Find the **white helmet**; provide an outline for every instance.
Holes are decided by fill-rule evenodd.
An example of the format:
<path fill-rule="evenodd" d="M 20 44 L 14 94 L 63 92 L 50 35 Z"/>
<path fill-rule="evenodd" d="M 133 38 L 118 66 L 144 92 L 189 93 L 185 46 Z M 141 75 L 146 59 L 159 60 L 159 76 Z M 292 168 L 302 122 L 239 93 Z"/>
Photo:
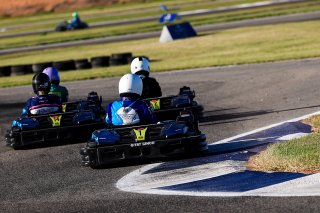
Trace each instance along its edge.
<path fill-rule="evenodd" d="M 141 96 L 143 88 L 143 84 L 141 79 L 138 75 L 132 74 L 126 74 L 120 79 L 119 84 L 119 94 L 136 94 L 140 96 Z"/>
<path fill-rule="evenodd" d="M 148 60 L 144 57 L 136 57 L 131 63 L 131 73 L 134 74 L 140 74 L 136 72 L 143 71 L 145 76 L 148 76 L 150 72 L 150 64 Z"/>

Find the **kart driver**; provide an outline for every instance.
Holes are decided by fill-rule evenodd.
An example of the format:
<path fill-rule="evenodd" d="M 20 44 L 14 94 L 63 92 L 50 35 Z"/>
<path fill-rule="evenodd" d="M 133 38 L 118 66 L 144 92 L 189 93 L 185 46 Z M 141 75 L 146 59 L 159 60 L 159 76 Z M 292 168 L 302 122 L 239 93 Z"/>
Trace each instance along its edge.
<path fill-rule="evenodd" d="M 60 80 L 59 71 L 54 67 L 48 67 L 42 71 L 49 76 L 51 82 L 51 86 L 49 94 L 54 94 L 60 97 L 62 102 L 68 102 L 68 91 L 66 87 L 59 85 L 60 84 Z"/>
<path fill-rule="evenodd" d="M 31 98 L 27 101 L 25 106 L 22 110 L 21 116 L 22 115 L 32 115 L 47 114 L 51 113 L 62 112 L 61 101 L 59 97 L 55 95 L 51 94 L 48 94 L 51 85 L 49 77 L 46 74 L 42 73 L 38 73 L 33 77 L 32 81 L 32 85 L 34 92 L 36 96 Z"/>
<path fill-rule="evenodd" d="M 141 99 L 158 97 L 162 96 L 161 88 L 155 78 L 153 78 L 149 77 L 150 71 L 150 64 L 148 60 L 146 58 L 142 57 L 136 57 L 131 63 L 131 73 L 133 74 L 140 75 L 138 76 L 142 79 L 143 85 L 143 90 L 141 95 Z"/>
<path fill-rule="evenodd" d="M 120 79 L 119 84 L 119 88 L 120 100 L 108 104 L 107 110 L 106 123 L 116 125 L 123 125 L 142 124 L 155 123 L 156 119 L 153 113 L 146 103 L 140 99 L 142 93 L 143 85 L 141 78 L 137 75 L 133 74 L 126 74 Z"/>
<path fill-rule="evenodd" d="M 81 21 L 79 15 L 78 16 L 78 12 L 75 11 L 75 12 L 72 13 L 72 19 L 70 21 L 71 28 L 76 29 L 81 25 Z"/>

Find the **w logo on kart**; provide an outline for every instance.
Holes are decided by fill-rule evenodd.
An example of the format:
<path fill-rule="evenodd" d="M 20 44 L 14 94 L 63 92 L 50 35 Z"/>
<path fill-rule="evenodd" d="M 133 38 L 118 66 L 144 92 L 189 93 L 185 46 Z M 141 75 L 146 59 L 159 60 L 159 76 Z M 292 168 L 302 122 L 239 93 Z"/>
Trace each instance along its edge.
<path fill-rule="evenodd" d="M 50 118 L 52 122 L 52 126 L 55 127 L 60 126 L 61 120 L 62 115 L 58 115 L 60 116 L 50 116 Z"/>
<path fill-rule="evenodd" d="M 160 99 L 156 99 L 154 100 L 150 100 L 150 103 L 153 109 L 155 110 L 159 110 L 160 108 Z"/>
<path fill-rule="evenodd" d="M 147 127 L 145 128 L 133 129 L 136 137 L 136 141 L 144 141 L 146 137 L 145 138 Z"/>

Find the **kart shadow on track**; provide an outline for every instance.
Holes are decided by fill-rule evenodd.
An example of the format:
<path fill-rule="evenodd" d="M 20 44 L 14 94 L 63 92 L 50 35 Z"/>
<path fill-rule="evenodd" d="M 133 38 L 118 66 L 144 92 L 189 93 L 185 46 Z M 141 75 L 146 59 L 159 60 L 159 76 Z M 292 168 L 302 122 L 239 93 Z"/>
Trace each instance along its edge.
<path fill-rule="evenodd" d="M 233 122 L 239 121 L 250 120 L 251 117 L 268 114 L 274 113 L 278 113 L 292 111 L 305 109 L 318 108 L 320 107 L 320 105 L 311 105 L 313 106 L 300 107 L 296 108 L 282 109 L 277 110 L 273 109 L 259 110 L 255 111 L 239 112 L 224 113 L 216 114 L 219 112 L 232 111 L 238 109 L 236 108 L 231 108 L 221 109 L 210 111 L 205 111 L 203 112 L 204 116 L 199 120 L 200 126 L 211 125 Z M 214 114 L 212 115 L 206 116 L 206 114 Z M 237 119 L 239 120 L 234 120 Z"/>
<path fill-rule="evenodd" d="M 155 163 L 163 163 L 180 160 L 184 160 L 188 159 L 199 158 L 203 157 L 210 156 L 209 152 L 205 152 L 201 153 L 189 153 L 187 154 L 168 157 L 151 158 L 147 158 L 133 159 L 116 162 L 112 164 L 100 165 L 93 168 L 99 170 L 100 170 L 116 168 L 123 167 L 139 166 L 144 165 Z"/>
<path fill-rule="evenodd" d="M 18 147 L 14 149 L 16 150 L 24 150 L 39 149 L 53 147 L 63 146 L 68 145 L 84 143 L 86 141 L 82 140 L 67 140 L 63 141 L 52 141 L 45 143 L 30 144 L 22 147 Z"/>
<path fill-rule="evenodd" d="M 255 116 L 273 113 L 276 112 L 273 110 L 260 110 L 256 111 L 238 112 L 237 112 L 218 114 L 213 115 L 205 116 L 198 121 L 201 123 L 209 123 L 205 125 L 213 125 L 220 121 L 230 122 L 234 122 L 234 119 L 249 120 L 247 119 L 240 119 L 243 118 L 253 117 Z M 207 114 L 209 112 L 204 112 L 204 114 Z M 201 124 L 202 127 L 205 124 Z"/>

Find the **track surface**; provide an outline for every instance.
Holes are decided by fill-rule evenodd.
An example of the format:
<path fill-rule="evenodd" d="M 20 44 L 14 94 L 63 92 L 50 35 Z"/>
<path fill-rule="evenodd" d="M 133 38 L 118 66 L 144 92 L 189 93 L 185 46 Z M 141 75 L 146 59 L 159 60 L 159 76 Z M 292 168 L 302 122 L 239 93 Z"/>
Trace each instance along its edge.
<path fill-rule="evenodd" d="M 113 212 L 117 211 L 128 212 L 136 211 L 141 212 L 211 212 L 216 211 L 245 212 L 316 212 L 320 207 L 320 197 L 287 197 L 204 197 L 147 195 L 123 192 L 119 191 L 115 186 L 116 182 L 126 174 L 141 167 L 141 165 L 130 165 L 106 169 L 96 170 L 80 166 L 78 150 L 83 144 L 68 145 L 28 150 L 15 151 L 0 145 L 0 192 L 0 209 L 4 212 L 25 212 L 34 211 L 47 212 L 68 211 L 75 212 L 92 210 Z M 201 130 L 207 134 L 208 142 L 212 143 L 219 140 L 254 129 L 320 110 L 319 99 L 320 90 L 318 68 L 320 59 L 303 60 L 251 65 L 234 66 L 153 74 L 159 81 L 165 95 L 177 94 L 179 86 L 187 85 L 196 91 L 196 99 L 205 107 L 205 117 L 201 124 Z M 0 114 L 1 122 L 1 135 L 4 128 L 8 127 L 9 123 L 20 111 L 21 105 L 31 94 L 31 87 L 0 88 L 1 110 Z M 103 95 L 105 100 L 110 100 L 116 97 L 118 78 L 103 79 L 66 83 L 73 98 L 84 97 L 89 91 L 94 90 Z"/>

